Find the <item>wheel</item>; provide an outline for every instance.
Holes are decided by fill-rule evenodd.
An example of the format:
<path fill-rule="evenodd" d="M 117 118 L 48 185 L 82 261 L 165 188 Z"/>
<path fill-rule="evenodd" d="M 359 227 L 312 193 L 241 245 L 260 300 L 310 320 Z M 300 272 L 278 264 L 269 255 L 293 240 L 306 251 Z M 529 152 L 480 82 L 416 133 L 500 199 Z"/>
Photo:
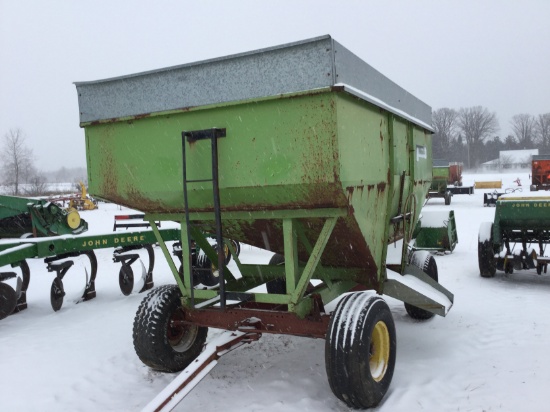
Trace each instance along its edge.
<path fill-rule="evenodd" d="M 507 274 L 512 274 L 514 271 L 514 264 L 513 260 L 511 260 L 507 259 L 504 265 L 504 272 Z"/>
<path fill-rule="evenodd" d="M 239 256 L 241 251 L 241 246 L 240 242 L 239 242 L 235 240 L 231 240 L 232 245 L 234 250 L 235 250 L 236 255 Z"/>
<path fill-rule="evenodd" d="M 181 307 L 181 293 L 177 285 L 164 285 L 154 289 L 142 300 L 135 317 L 133 327 L 133 343 L 137 355 L 143 363 L 156 370 L 167 372 L 177 372 L 182 370 L 190 364 L 201 352 L 207 336 L 208 328 L 191 325 L 178 325 L 173 323 L 184 319 L 185 315 Z"/>
<path fill-rule="evenodd" d="M 226 265 L 228 265 L 230 263 L 231 259 L 231 254 L 228 246 L 224 242 L 223 247 L 223 251 L 225 258 L 224 260 L 225 264 Z M 218 244 L 214 244 L 213 246 L 214 250 L 218 251 Z M 214 266 L 212 268 L 214 271 Z M 216 262 L 217 264 L 217 259 Z"/>
<path fill-rule="evenodd" d="M 270 294 L 286 294 L 286 278 L 279 278 L 270 281 L 266 283 L 267 292 Z M 285 261 L 283 255 L 279 254 L 274 254 L 269 261 L 269 265 L 283 265 Z"/>
<path fill-rule="evenodd" d="M 62 306 L 65 294 L 62 280 L 57 277 L 53 279 L 50 294 L 50 300 L 53 311 L 59 311 Z"/>
<path fill-rule="evenodd" d="M 6 283 L 0 282 L 0 320 L 5 318 L 11 314 L 14 310 L 17 304 L 17 300 L 16 291 Z"/>
<path fill-rule="evenodd" d="M 119 274 L 119 286 L 121 291 L 123 295 L 128 296 L 132 293 L 134 284 L 134 276 L 133 271 L 130 265 L 122 265 Z"/>
<path fill-rule="evenodd" d="M 396 336 L 394 322 L 389 307 L 382 298 L 369 292 L 360 292 L 347 295 L 340 301 L 331 317 L 325 342 L 325 356 L 326 370 L 329 384 L 335 396 L 344 402 L 350 407 L 359 409 L 374 407 L 380 403 L 388 389 L 391 382 L 395 366 L 396 352 Z"/>
<path fill-rule="evenodd" d="M 195 267 L 193 271 L 193 275 L 194 283 L 197 284 L 201 283 L 206 286 L 216 286 L 219 282 L 219 271 L 215 267 L 208 257 L 204 254 L 200 254 L 197 258 Z"/>
<path fill-rule="evenodd" d="M 194 267 L 192 271 L 193 283 L 195 289 L 197 285 L 201 283 L 199 277 L 198 271 L 197 271 Z M 180 265 L 178 271 L 180 278 L 183 279 L 183 265 Z"/>
<path fill-rule="evenodd" d="M 451 194 L 450 192 L 446 192 L 444 198 L 445 201 L 445 205 L 450 205 L 451 203 Z"/>
<path fill-rule="evenodd" d="M 494 277 L 496 270 L 496 262 L 494 257 L 493 238 L 493 222 L 483 222 L 480 227 L 478 239 L 478 260 L 480 275 L 487 278 Z"/>
<path fill-rule="evenodd" d="M 225 258 L 225 265 L 229 264 L 231 260 L 231 254 L 229 248 L 226 244 L 223 244 L 223 250 Z M 217 250 L 217 246 L 215 246 L 216 251 Z"/>
<path fill-rule="evenodd" d="M 542 264 L 537 264 L 536 269 L 537 274 L 540 275 L 542 274 L 543 267 Z"/>
<path fill-rule="evenodd" d="M 438 281 L 438 273 L 437 264 L 434 257 L 427 251 L 416 251 L 411 256 L 410 263 L 421 269 L 425 273 L 433 279 L 433 280 Z M 430 319 L 435 316 L 435 314 L 407 303 L 405 303 L 404 306 L 409 316 L 414 319 L 421 320 L 425 320 Z"/>

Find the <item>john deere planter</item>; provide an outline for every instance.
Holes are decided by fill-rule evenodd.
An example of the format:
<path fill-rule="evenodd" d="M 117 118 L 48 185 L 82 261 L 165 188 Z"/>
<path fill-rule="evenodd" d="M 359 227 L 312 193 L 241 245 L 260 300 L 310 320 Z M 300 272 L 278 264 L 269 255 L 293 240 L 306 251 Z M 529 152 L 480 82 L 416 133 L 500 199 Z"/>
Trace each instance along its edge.
<path fill-rule="evenodd" d="M 547 266 L 550 258 L 546 249 L 550 241 L 550 196 L 532 193 L 522 195 L 512 194 L 500 196 L 496 202 L 495 218 L 493 222 L 483 222 L 480 228 L 478 242 L 478 256 L 480 273 L 481 277 L 493 277 L 497 269 L 512 274 L 514 270 L 531 269 L 536 269 L 538 274 L 547 273 Z"/>
<path fill-rule="evenodd" d="M 381 401 L 390 385 L 396 361 L 396 336 L 391 311 L 380 295 L 385 294 L 406 302 L 413 317 L 425 319 L 437 314 L 444 316 L 452 305 L 453 295 L 437 283 L 437 267 L 432 256 L 421 250 L 422 257 L 402 253 L 401 263 L 387 266 L 385 259 L 388 243 L 404 238 L 405 251 L 431 182 L 431 108 L 376 71 L 330 37 L 326 36 L 258 51 L 102 81 L 76 83 L 80 109 L 80 125 L 85 129 L 89 190 L 93 196 L 144 211 L 175 278 L 175 285 L 153 289 L 140 306 L 134 322 L 134 346 L 141 361 L 157 370 L 173 372 L 187 368 L 200 353 L 210 327 L 247 334 L 278 333 L 326 339 L 327 376 L 335 396 L 355 408 L 373 407 Z M 217 286 L 197 289 L 192 262 L 191 238 L 202 249 L 216 270 Z M 181 222 L 182 272 L 173 260 L 156 225 L 157 220 Z M 271 265 L 244 264 L 235 255 L 235 248 L 229 238 L 281 254 Z M 226 244 L 238 267 L 234 274 L 225 265 L 224 249 L 211 246 L 206 236 L 214 236 L 218 245 Z M 280 286 L 265 294 L 251 289 L 276 280 Z M 325 311 L 326 303 L 339 299 L 333 314 Z M 312 288 L 310 279 L 321 281 Z"/>

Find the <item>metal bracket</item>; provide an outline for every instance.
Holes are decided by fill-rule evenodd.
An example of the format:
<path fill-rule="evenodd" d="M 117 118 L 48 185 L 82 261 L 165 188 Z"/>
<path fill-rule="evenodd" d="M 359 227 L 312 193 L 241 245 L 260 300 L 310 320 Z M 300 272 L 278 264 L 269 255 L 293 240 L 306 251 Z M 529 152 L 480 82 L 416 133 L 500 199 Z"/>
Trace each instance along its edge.
<path fill-rule="evenodd" d="M 186 140 L 190 143 L 200 140 L 218 138 L 226 137 L 226 128 L 212 128 L 210 129 L 199 130 L 189 131 L 183 131 L 183 136 L 188 139 Z"/>

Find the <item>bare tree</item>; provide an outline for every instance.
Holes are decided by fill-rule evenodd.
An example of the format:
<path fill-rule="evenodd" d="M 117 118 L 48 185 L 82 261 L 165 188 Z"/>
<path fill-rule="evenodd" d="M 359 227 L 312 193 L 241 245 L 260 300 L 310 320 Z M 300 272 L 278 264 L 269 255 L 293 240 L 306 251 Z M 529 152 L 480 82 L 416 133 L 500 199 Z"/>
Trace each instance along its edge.
<path fill-rule="evenodd" d="M 28 180 L 29 185 L 25 190 L 25 194 L 30 196 L 34 196 L 45 195 L 47 190 L 48 186 L 43 176 L 36 175 Z"/>
<path fill-rule="evenodd" d="M 5 134 L 4 139 L 3 149 L 0 155 L 2 162 L 2 170 L 5 184 L 13 186 L 13 193 L 18 196 L 20 192 L 19 187 L 23 180 L 27 171 L 31 170 L 32 154 L 32 150 L 25 145 L 25 138 L 21 129 L 11 129 Z"/>
<path fill-rule="evenodd" d="M 513 163 L 513 157 L 510 155 L 501 155 L 499 159 L 499 169 L 501 168 L 508 169 L 512 167 Z"/>
<path fill-rule="evenodd" d="M 432 124 L 434 129 L 433 144 L 434 157 L 445 158 L 451 151 L 451 146 L 454 138 L 455 138 L 457 130 L 457 121 L 458 113 L 456 110 L 448 108 L 442 108 L 433 112 L 432 117 Z"/>
<path fill-rule="evenodd" d="M 510 123 L 512 127 L 513 132 L 519 143 L 520 148 L 525 149 L 529 149 L 533 147 L 535 136 L 535 126 L 536 122 L 534 116 L 527 114 L 517 114 L 519 115 L 514 115 Z"/>
<path fill-rule="evenodd" d="M 542 149 L 546 151 L 550 149 L 550 113 L 546 113 L 544 114 L 540 114 L 537 118 L 535 122 L 535 129 L 538 143 L 541 145 Z"/>
<path fill-rule="evenodd" d="M 478 161 L 481 147 L 486 139 L 493 136 L 499 129 L 498 121 L 495 113 L 488 112 L 488 109 L 479 106 L 468 108 L 464 108 L 460 109 L 458 117 L 458 126 L 466 140 L 467 150 L 468 168 L 470 168 L 472 157 L 476 165 Z"/>

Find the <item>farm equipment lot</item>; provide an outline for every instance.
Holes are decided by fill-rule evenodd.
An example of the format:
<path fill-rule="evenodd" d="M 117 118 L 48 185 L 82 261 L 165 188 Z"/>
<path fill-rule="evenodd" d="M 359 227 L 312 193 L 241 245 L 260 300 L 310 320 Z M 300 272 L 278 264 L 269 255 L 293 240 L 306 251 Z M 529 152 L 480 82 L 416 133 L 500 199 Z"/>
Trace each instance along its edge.
<path fill-rule="evenodd" d="M 535 269 L 505 274 L 499 271 L 493 279 L 480 278 L 477 259 L 478 230 L 481 222 L 493 220 L 495 208 L 483 207 L 483 194 L 492 190 L 479 189 L 473 195 L 455 196 L 451 206 L 429 201 L 424 210 L 454 210 L 459 242 L 452 253 L 436 257 L 441 283 L 455 293 L 455 304 L 446 319 L 436 317 L 424 322 L 413 321 L 407 314 L 401 302 L 387 298 L 398 330 L 396 371 L 387 396 L 376 411 L 524 410 L 526 398 L 530 412 L 547 410 L 546 389 L 550 380 L 550 359 L 547 355 L 547 346 L 550 339 L 550 274 L 538 276 Z M 0 395 L 3 410 L 32 411 L 80 410 L 85 411 L 137 411 L 144 406 L 173 379 L 176 375 L 153 372 L 140 362 L 132 348 L 132 322 L 144 294 L 121 295 L 118 283 L 118 266 L 111 264 L 112 250 L 97 250 L 100 271 L 96 283 L 97 297 L 92 301 L 74 304 L 83 283 L 84 269 L 68 274 L 65 305 L 56 314 L 50 308 L 49 289 L 53 274 L 46 272 L 42 260 L 29 260 L 33 276 L 27 295 L 28 309 L 0 321 L 0 370 L 4 371 Z M 274 411 L 346 411 L 351 410 L 334 397 L 327 382 L 324 361 L 324 340 L 264 334 L 259 341 L 244 346 L 222 357 L 219 363 L 175 410 Z M 88 234 L 111 231 L 114 214 L 129 213 L 129 209 L 118 210 L 115 205 L 101 204 L 99 210 L 80 212 L 90 227 Z M 518 187 L 513 182 L 517 177 L 528 183 L 528 172 L 502 175 L 464 175 L 464 185 L 472 185 L 475 180 L 503 180 L 503 188 Z M 242 245 L 241 260 L 250 263 L 268 263 L 271 253 Z M 158 258 L 154 273 L 155 286 L 174 282 L 164 260 Z M 70 289 L 69 280 L 74 280 L 75 291 Z M 208 340 L 216 336 L 215 331 L 211 331 Z"/>

